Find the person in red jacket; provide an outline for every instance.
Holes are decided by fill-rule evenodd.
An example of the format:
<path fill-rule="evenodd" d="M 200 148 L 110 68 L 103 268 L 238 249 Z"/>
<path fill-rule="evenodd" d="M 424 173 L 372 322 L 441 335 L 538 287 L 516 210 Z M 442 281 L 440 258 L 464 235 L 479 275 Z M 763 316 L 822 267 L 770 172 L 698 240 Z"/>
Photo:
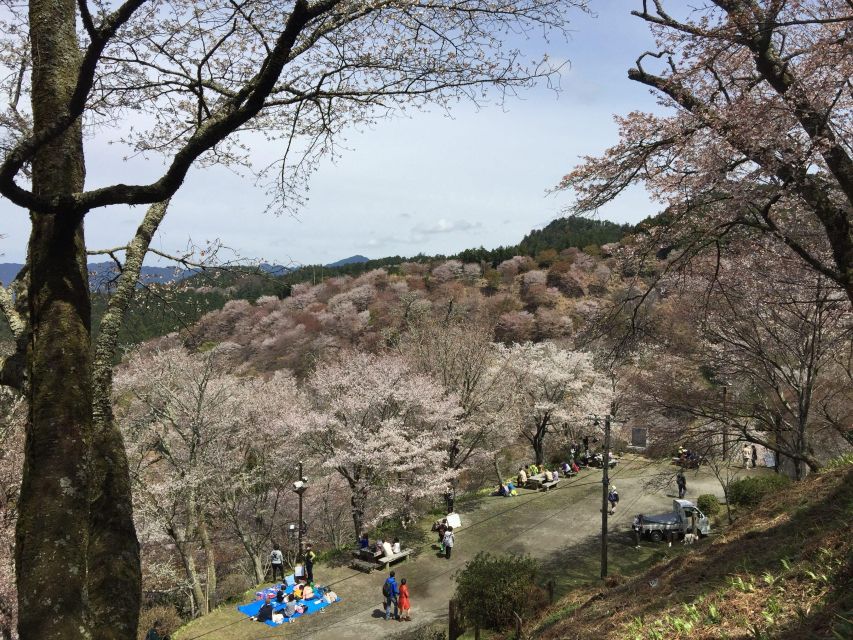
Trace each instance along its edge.
<path fill-rule="evenodd" d="M 401 611 L 401 620 L 411 621 L 410 612 L 410 603 L 409 590 L 406 578 L 402 578 L 399 589 L 399 604 Z"/>

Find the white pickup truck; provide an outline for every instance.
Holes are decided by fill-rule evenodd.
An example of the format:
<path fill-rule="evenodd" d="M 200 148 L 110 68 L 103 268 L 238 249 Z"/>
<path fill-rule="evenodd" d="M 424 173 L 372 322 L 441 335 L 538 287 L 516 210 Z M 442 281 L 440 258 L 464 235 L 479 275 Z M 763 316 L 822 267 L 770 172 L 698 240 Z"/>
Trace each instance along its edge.
<path fill-rule="evenodd" d="M 645 515 L 641 514 L 636 517 L 632 528 L 643 536 L 647 536 L 651 541 L 658 542 L 664 540 L 669 532 L 679 536 L 691 531 L 694 525 L 700 536 L 710 534 L 710 520 L 692 502 L 682 499 L 673 499 L 673 511 L 656 515 Z"/>

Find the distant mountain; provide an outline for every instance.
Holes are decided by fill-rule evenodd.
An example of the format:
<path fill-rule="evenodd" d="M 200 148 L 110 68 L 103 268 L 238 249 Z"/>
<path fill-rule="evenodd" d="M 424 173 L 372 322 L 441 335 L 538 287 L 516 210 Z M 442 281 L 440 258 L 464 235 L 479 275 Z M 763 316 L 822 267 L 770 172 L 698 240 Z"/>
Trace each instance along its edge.
<path fill-rule="evenodd" d="M 170 283 L 182 280 L 195 274 L 195 271 L 171 267 L 142 266 L 140 279 L 146 283 Z M 89 263 L 87 267 L 89 272 L 90 286 L 94 289 L 106 288 L 118 273 L 115 263 L 109 262 Z M 0 263 L 0 281 L 6 287 L 15 277 L 24 265 L 16 263 Z"/>
<path fill-rule="evenodd" d="M 23 265 L 14 263 L 0 263 L 0 281 L 4 286 L 8 286 L 19 272 Z"/>
<path fill-rule="evenodd" d="M 324 266 L 331 268 L 339 267 L 351 264 L 361 263 L 365 263 L 370 261 L 370 259 L 364 256 L 360 255 L 355 255 L 326 265 Z"/>

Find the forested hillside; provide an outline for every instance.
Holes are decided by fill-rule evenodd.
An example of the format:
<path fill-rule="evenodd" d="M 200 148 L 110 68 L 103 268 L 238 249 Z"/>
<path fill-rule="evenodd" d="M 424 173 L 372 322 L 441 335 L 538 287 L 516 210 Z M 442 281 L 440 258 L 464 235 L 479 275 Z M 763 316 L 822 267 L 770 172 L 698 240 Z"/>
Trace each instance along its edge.
<path fill-rule="evenodd" d="M 418 255 L 412 258 L 392 256 L 337 265 L 309 265 L 284 273 L 251 267 L 209 268 L 193 276 L 174 283 L 158 283 L 148 280 L 136 293 L 128 317 L 119 334 L 119 344 L 129 346 L 168 333 L 187 330 L 206 313 L 221 308 L 230 300 L 255 301 L 263 296 L 288 297 L 294 285 L 317 284 L 331 279 L 330 290 L 342 285 L 338 278 L 356 277 L 377 269 L 383 269 L 391 276 L 407 276 L 406 271 L 429 271 L 432 267 L 449 260 L 478 264 L 484 283 L 490 286 L 490 292 L 496 291 L 504 276 L 492 275 L 501 263 L 516 256 L 528 257 L 536 260 L 521 267 L 528 271 L 534 263 L 544 268 L 556 265 L 554 274 L 566 268 L 558 254 L 568 248 L 584 248 L 596 256 L 600 253 L 599 245 L 619 241 L 630 229 L 628 225 L 619 225 L 606 221 L 571 217 L 557 219 L 541 230 L 529 233 L 519 245 L 492 249 L 469 249 L 451 257 Z M 577 298 L 585 291 L 575 286 L 572 277 L 552 275 L 548 286 L 559 286 L 566 295 Z M 93 326 L 97 327 L 111 292 L 102 290 L 93 292 Z M 591 282 L 593 295 L 602 295 L 603 291 L 599 282 Z M 0 325 L 0 339 L 9 339 L 8 328 L 4 323 Z"/>

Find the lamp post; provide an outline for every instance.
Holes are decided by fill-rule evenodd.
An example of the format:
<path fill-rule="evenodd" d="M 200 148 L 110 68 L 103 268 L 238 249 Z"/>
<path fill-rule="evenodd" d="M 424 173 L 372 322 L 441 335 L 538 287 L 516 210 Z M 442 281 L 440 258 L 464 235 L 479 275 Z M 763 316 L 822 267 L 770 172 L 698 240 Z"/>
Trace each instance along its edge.
<path fill-rule="evenodd" d="M 301 559 L 303 549 L 302 545 L 303 527 L 303 495 L 307 487 L 307 479 L 303 475 L 303 466 L 302 461 L 298 461 L 298 479 L 293 484 L 293 490 L 298 496 L 298 522 L 297 526 L 298 538 L 297 560 Z"/>

